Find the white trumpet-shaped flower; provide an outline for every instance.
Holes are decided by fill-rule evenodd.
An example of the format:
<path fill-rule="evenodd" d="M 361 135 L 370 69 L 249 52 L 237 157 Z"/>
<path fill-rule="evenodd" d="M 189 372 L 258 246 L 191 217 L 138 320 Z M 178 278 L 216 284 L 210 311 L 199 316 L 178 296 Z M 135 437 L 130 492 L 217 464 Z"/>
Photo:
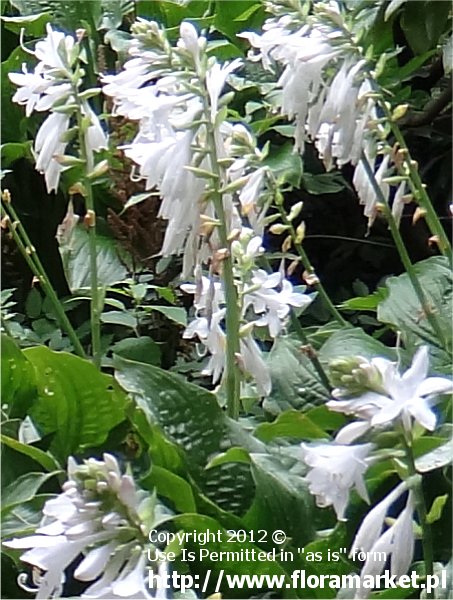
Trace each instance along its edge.
<path fill-rule="evenodd" d="M 13 101 L 25 106 L 27 118 L 34 111 L 51 111 L 50 115 L 43 122 L 36 136 L 34 147 L 36 158 L 36 169 L 44 175 L 48 192 L 57 190 L 61 173 L 64 168 L 59 161 L 67 146 L 66 133 L 77 109 L 76 96 L 82 80 L 74 81 L 76 70 L 75 64 L 79 57 L 79 49 L 73 37 L 54 30 L 48 23 L 46 38 L 36 43 L 35 49 L 32 53 L 39 61 L 33 73 L 29 73 L 25 65 L 22 68 L 22 73 L 10 73 L 9 78 L 18 88 L 13 97 Z M 97 116 L 84 99 L 81 110 L 86 127 L 86 153 L 91 160 L 93 152 L 107 147 L 107 139 Z"/>
<path fill-rule="evenodd" d="M 354 487 L 361 498 L 368 502 L 369 500 L 363 477 L 372 460 L 368 455 L 374 446 L 370 443 L 352 446 L 329 443 L 312 445 L 302 444 L 303 454 L 303 459 L 310 469 L 306 477 L 310 491 L 316 498 L 317 505 L 321 507 L 333 506 L 339 520 L 343 520 L 349 499 L 350 490 Z"/>
<path fill-rule="evenodd" d="M 360 526 L 352 545 L 349 556 L 361 551 L 369 554 L 360 574 L 362 580 L 368 576 L 376 577 L 382 573 L 388 560 L 390 559 L 390 571 L 392 576 L 398 577 L 406 574 L 413 560 L 415 542 L 413 518 L 415 509 L 412 491 L 409 491 L 405 507 L 390 527 L 384 530 L 387 515 L 393 503 L 408 489 L 406 483 L 402 482 L 368 513 Z M 355 598 L 361 599 L 368 597 L 370 590 L 360 586 L 356 592 Z"/>
<path fill-rule="evenodd" d="M 429 350 L 426 345 L 417 350 L 410 367 L 405 373 L 400 374 L 398 365 L 391 361 L 380 357 L 374 358 L 370 361 L 372 366 L 380 376 L 379 389 L 367 392 L 357 397 L 347 398 L 342 391 L 337 388 L 332 394 L 340 399 L 327 402 L 330 410 L 356 416 L 364 420 L 366 425 L 360 434 L 364 432 L 367 428 L 385 425 L 400 418 L 406 430 L 411 430 L 413 421 L 416 421 L 426 429 L 430 431 L 434 431 L 437 421 L 437 417 L 431 406 L 437 396 L 453 392 L 453 382 L 445 377 L 428 377 L 429 365 Z"/>
<path fill-rule="evenodd" d="M 71 457 L 68 462 L 68 479 L 63 486 L 63 493 L 45 503 L 42 522 L 34 535 L 3 542 L 7 547 L 27 550 L 20 559 L 34 567 L 34 589 L 27 585 L 26 590 L 36 593 L 36 599 L 60 598 L 65 580 L 65 571 L 77 557 L 84 556 L 74 572 L 75 579 L 86 582 L 97 580 L 86 589 L 82 597 L 91 598 L 123 597 L 144 598 L 156 597 L 145 588 L 146 579 L 145 548 L 147 530 L 140 517 L 142 507 L 147 501 L 145 493 L 138 491 L 131 476 L 121 473 L 117 460 L 112 455 L 104 454 L 103 460 L 89 459 L 79 466 Z"/>

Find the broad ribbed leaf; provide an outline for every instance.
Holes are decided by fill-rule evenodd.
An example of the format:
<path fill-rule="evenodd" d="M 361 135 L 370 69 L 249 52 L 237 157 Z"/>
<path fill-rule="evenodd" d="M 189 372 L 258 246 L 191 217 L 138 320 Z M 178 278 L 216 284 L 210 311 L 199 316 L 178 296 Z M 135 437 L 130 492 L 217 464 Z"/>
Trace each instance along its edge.
<path fill-rule="evenodd" d="M 85 448 L 96 447 L 104 442 L 110 430 L 124 420 L 124 409 L 128 399 L 111 376 L 100 373 L 92 363 L 76 356 L 65 353 L 54 352 L 43 346 L 25 350 L 24 354 L 34 368 L 38 391 L 38 397 L 30 412 L 34 422 L 43 435 L 53 434 L 50 450 L 61 460 L 65 461 L 68 456 L 81 451 Z"/>

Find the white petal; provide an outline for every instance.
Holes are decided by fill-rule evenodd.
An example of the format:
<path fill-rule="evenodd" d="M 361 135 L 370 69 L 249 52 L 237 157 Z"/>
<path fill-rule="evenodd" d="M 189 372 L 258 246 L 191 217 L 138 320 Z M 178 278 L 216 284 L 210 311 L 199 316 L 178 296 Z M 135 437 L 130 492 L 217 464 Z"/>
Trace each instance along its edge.
<path fill-rule="evenodd" d="M 439 377 L 429 377 L 420 383 L 417 389 L 417 394 L 420 396 L 425 396 L 433 394 L 444 394 L 449 393 L 453 391 L 453 382 L 447 378 Z"/>
<path fill-rule="evenodd" d="M 369 422 L 365 421 L 357 421 L 349 424 L 343 427 L 337 434 L 335 438 L 335 442 L 339 444 L 349 444 L 354 441 L 359 437 L 369 430 L 370 426 Z"/>
<path fill-rule="evenodd" d="M 393 543 L 391 559 L 391 575 L 400 576 L 406 574 L 413 559 L 414 547 L 415 543 L 413 525 L 413 517 L 414 509 L 412 492 L 409 492 L 408 498 L 405 509 L 399 515 L 392 528 L 393 532 Z"/>
<path fill-rule="evenodd" d="M 116 543 L 112 543 L 95 548 L 89 552 L 78 566 L 74 573 L 75 578 L 82 581 L 90 581 L 98 577 L 102 573 L 116 546 Z"/>

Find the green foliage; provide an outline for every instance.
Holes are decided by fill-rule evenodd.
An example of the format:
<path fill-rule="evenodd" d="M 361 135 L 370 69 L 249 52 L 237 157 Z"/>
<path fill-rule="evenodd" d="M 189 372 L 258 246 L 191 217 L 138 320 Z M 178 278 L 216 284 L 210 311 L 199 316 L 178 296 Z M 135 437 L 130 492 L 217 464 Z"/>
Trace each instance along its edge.
<path fill-rule="evenodd" d="M 73 355 L 53 352 L 44 347 L 26 349 L 23 354 L 33 371 L 37 394 L 29 413 L 43 436 L 51 435 L 50 451 L 64 463 L 68 456 L 102 444 L 105 440 L 110 430 L 123 420 L 126 401 L 124 393 L 116 384 L 112 377 L 101 373 L 89 362 Z"/>

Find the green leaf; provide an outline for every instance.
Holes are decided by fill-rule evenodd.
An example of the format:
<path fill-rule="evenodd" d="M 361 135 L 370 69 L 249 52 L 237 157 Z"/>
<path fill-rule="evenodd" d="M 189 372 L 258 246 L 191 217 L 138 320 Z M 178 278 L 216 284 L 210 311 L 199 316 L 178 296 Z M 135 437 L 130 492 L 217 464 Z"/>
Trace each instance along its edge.
<path fill-rule="evenodd" d="M 387 297 L 388 293 L 387 288 L 379 288 L 371 294 L 364 296 L 355 297 L 347 300 L 341 304 L 340 308 L 345 309 L 363 311 L 369 311 L 376 312 L 379 304 L 382 301 Z"/>
<path fill-rule="evenodd" d="M 442 512 L 444 507 L 450 495 L 446 494 L 441 496 L 437 496 L 434 500 L 428 513 L 426 517 L 427 524 L 431 524 L 441 519 Z"/>
<path fill-rule="evenodd" d="M 248 452 L 244 449 L 240 447 L 233 447 L 226 451 L 216 456 L 207 464 L 206 469 L 209 469 L 219 465 L 231 462 L 240 462 L 250 464 L 250 457 Z"/>
<path fill-rule="evenodd" d="M 445 29 L 451 7 L 448 2 L 434 2 L 426 1 L 424 2 L 406 2 L 402 16 L 400 21 L 401 27 L 412 50 L 417 54 L 422 54 L 434 47 L 437 43 L 441 34 Z"/>
<path fill-rule="evenodd" d="M 151 428 L 158 426 L 168 441 L 178 447 L 184 456 L 188 471 L 206 496 L 231 512 L 238 514 L 245 512 L 253 498 L 254 488 L 249 466 L 242 463 L 228 463 L 206 470 L 205 468 L 211 458 L 237 444 L 235 429 L 237 424 L 230 421 L 219 406 L 214 395 L 203 388 L 187 382 L 176 374 L 148 365 L 131 361 L 114 356 L 115 376 L 120 384 L 130 395 L 149 421 Z M 241 445 L 248 449 L 257 451 L 263 445 L 242 431 Z"/>
<path fill-rule="evenodd" d="M 424 343 L 432 344 L 432 355 L 436 367 L 445 367 L 447 373 L 451 373 L 451 356 L 441 348 L 441 343 L 428 320 L 408 275 L 405 273 L 397 277 L 391 277 L 386 280 L 387 296 L 379 305 L 377 316 L 379 321 L 392 325 L 395 329 L 401 332 L 404 343 L 409 352 L 414 353 L 417 347 Z M 425 295 L 429 308 L 433 312 L 440 323 L 445 336 L 445 342 L 450 345 L 452 340 L 451 315 L 451 308 L 453 285 L 452 273 L 448 261 L 445 257 L 435 256 L 419 262 L 413 266 Z"/>
<path fill-rule="evenodd" d="M 294 152 L 294 147 L 292 142 L 288 142 L 280 146 L 272 146 L 268 156 L 263 163 L 273 171 L 275 177 L 296 188 L 299 186 L 303 171 L 303 166 L 301 156 L 297 153 Z"/>
<path fill-rule="evenodd" d="M 260 454 L 251 454 L 252 464 L 252 472 L 256 487 L 256 494 L 254 502 L 244 519 L 247 526 L 254 529 L 265 528 L 269 533 L 281 528 L 292 539 L 295 545 L 303 545 L 314 537 L 313 511 L 314 507 L 313 498 L 300 471 L 300 465 L 296 462 L 294 471 L 290 464 L 294 460 Z"/>
<path fill-rule="evenodd" d="M 333 412 L 324 405 L 323 406 L 315 407 L 305 413 L 308 418 L 316 425 L 324 431 L 335 431 L 344 425 L 346 420 L 344 416 L 338 413 Z"/>
<path fill-rule="evenodd" d="M 25 502 L 32 500 L 36 495 L 41 486 L 50 479 L 61 472 L 59 471 L 54 471 L 50 473 L 36 473 L 32 472 L 18 477 L 16 481 L 11 484 L 4 489 L 2 495 L 2 514 L 10 510 L 14 507 Z"/>
<path fill-rule="evenodd" d="M 124 420 L 124 409 L 128 399 L 111 376 L 100 373 L 92 363 L 76 356 L 61 352 L 53 352 L 44 346 L 24 350 L 24 354 L 34 368 L 38 391 L 38 397 L 30 412 L 32 419 L 43 435 L 53 434 L 50 449 L 60 461 L 65 462 L 69 455 L 81 452 L 87 448 L 99 446 L 105 441 L 110 430 Z"/>
<path fill-rule="evenodd" d="M 42 303 L 43 305 L 42 297 L 39 291 L 34 286 L 30 291 L 27 297 L 25 304 L 25 308 L 27 316 L 31 319 L 35 319 L 40 316 L 42 309 Z"/>
<path fill-rule="evenodd" d="M 127 359 L 145 363 L 160 366 L 161 358 L 160 346 L 152 338 L 145 336 L 134 338 L 128 338 L 121 340 L 113 345 L 112 348 L 112 352 Z"/>
<path fill-rule="evenodd" d="M 74 229 L 67 245 L 61 245 L 60 250 L 67 279 L 70 289 L 74 294 L 90 287 L 90 258 L 88 233 L 83 225 L 78 225 Z M 96 240 L 98 285 L 107 287 L 124 280 L 128 274 L 127 268 L 121 262 L 115 240 L 98 234 Z"/>
<path fill-rule="evenodd" d="M 21 142 L 25 143 L 29 148 L 30 144 L 27 140 L 27 136 L 22 124 L 25 120 L 23 108 L 12 101 L 12 97 L 15 93 L 18 87 L 9 80 L 8 74 L 14 72 L 22 72 L 22 64 L 30 64 L 30 57 L 21 47 L 17 47 L 5 61 L 1 63 L 1 90 L 2 112 L 2 140 L 5 147 L 7 142 L 17 144 Z M 14 159 L 14 154 L 24 152 L 26 147 L 20 148 L 11 146 L 4 151 L 12 162 Z M 4 161 L 2 167 L 6 167 L 11 163 Z"/>
<path fill-rule="evenodd" d="M 121 325 L 135 330 L 138 326 L 138 322 L 136 318 L 132 312 L 122 311 L 109 311 L 101 314 L 101 321 L 106 324 Z"/>
<path fill-rule="evenodd" d="M 239 46 L 245 46 L 244 41 L 236 37 L 240 31 L 253 30 L 260 28 L 264 20 L 265 15 L 262 3 L 255 0 L 229 0 L 227 3 L 222 0 L 215 1 L 215 12 L 214 25 L 216 29 L 227 37 L 232 42 Z"/>
<path fill-rule="evenodd" d="M 28 444 L 24 444 L 6 435 L 0 434 L 0 442 L 16 451 L 29 457 L 41 465 L 45 469 L 48 471 L 54 471 L 61 466 L 49 454 L 38 448 Z"/>
<path fill-rule="evenodd" d="M 42 509 L 46 501 L 55 497 L 49 494 L 36 494 L 32 499 L 27 502 L 22 503 L 15 506 L 9 511 L 5 511 L 2 515 L 2 519 L 1 536 L 2 540 L 6 540 L 16 537 L 29 535 L 35 532 L 42 519 Z"/>
<path fill-rule="evenodd" d="M 293 410 L 289 410 L 280 414 L 274 422 L 270 423 L 262 423 L 255 430 L 254 435 L 262 441 L 267 443 L 272 441 L 277 438 L 286 437 L 298 439 L 317 439 L 330 437 L 320 428 L 305 414 Z"/>
<path fill-rule="evenodd" d="M 187 326 L 187 314 L 185 308 L 153 305 L 146 308 L 150 310 L 159 312 L 169 319 L 173 321 L 182 326 Z"/>
<path fill-rule="evenodd" d="M 7 29 L 19 35 L 23 28 L 26 35 L 35 38 L 39 38 L 45 35 L 47 23 L 51 22 L 52 16 L 49 12 L 43 12 L 38 14 L 32 15 L 13 17 L 4 16 L 0 18 L 4 21 L 6 29 Z"/>
<path fill-rule="evenodd" d="M 362 329 L 356 328 L 346 328 L 335 332 L 328 339 L 321 348 L 319 355 L 322 362 L 327 364 L 334 359 L 345 356 L 362 356 L 368 359 L 379 356 L 392 360 L 396 359 L 395 351 L 365 333 Z"/>
<path fill-rule="evenodd" d="M 29 141 L 19 143 L 13 142 L 6 143 L 1 145 L 1 155 L 3 169 L 9 166 L 16 160 L 23 158 L 32 159 L 32 155 L 31 151 L 32 143 Z"/>
<path fill-rule="evenodd" d="M 449 440 L 448 442 L 439 446 L 433 450 L 422 455 L 415 459 L 416 470 L 421 473 L 425 473 L 443 467 L 452 463 L 453 451 L 453 440 Z"/>
<path fill-rule="evenodd" d="M 2 334 L 1 343 L 1 390 L 2 404 L 8 405 L 8 416 L 11 418 L 23 418 L 36 395 L 36 383 L 33 368 L 22 352 L 11 338 Z"/>
<path fill-rule="evenodd" d="M 317 174 L 313 174 L 307 172 L 303 174 L 301 184 L 306 191 L 311 194 L 318 195 L 323 194 L 336 193 L 342 190 L 347 186 L 341 174 L 337 172 Z"/>
<path fill-rule="evenodd" d="M 267 356 L 267 361 L 272 381 L 272 395 L 264 401 L 264 409 L 274 415 L 289 409 L 305 410 L 324 403 L 330 396 L 329 391 L 324 386 L 308 357 L 300 349 L 300 341 L 290 336 L 281 336 L 275 342 L 272 349 Z"/>
<path fill-rule="evenodd" d="M 196 505 L 192 489 L 189 483 L 181 477 L 164 468 L 153 465 L 150 472 L 141 479 L 140 483 L 142 487 L 149 490 L 156 489 L 157 493 L 173 502 L 176 511 L 183 513 L 197 512 Z"/>

